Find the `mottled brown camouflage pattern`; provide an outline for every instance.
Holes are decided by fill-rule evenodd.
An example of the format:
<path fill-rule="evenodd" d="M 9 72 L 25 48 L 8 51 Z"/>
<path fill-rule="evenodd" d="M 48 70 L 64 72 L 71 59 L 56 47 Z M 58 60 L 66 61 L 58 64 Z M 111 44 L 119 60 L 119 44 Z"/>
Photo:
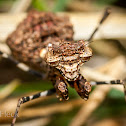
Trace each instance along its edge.
<path fill-rule="evenodd" d="M 42 60 L 39 54 L 41 49 L 47 47 L 48 43 L 56 42 L 63 39 L 66 40 L 73 40 L 73 27 L 71 23 L 69 22 L 69 18 L 64 16 L 61 17 L 56 15 L 56 14 L 49 12 L 43 12 L 31 11 L 28 15 L 17 27 L 15 31 L 11 34 L 9 36 L 7 40 L 7 43 L 12 51 L 12 54 L 18 61 L 23 62 L 31 67 L 40 71 L 44 71 L 45 73 L 47 70 L 46 65 L 47 65 L 44 60 Z"/>
<path fill-rule="evenodd" d="M 15 59 L 26 64 L 30 67 L 41 72 L 42 72 L 46 73 L 49 80 L 51 80 L 56 90 L 57 96 L 60 100 L 65 99 L 63 100 L 67 100 L 69 99 L 68 94 L 67 84 L 69 84 L 76 89 L 76 90 L 80 96 L 86 100 L 88 99 L 89 92 L 91 91 L 91 87 L 89 83 L 87 83 L 85 79 L 81 76 L 79 72 L 80 70 L 80 66 L 82 66 L 85 62 L 89 60 L 92 55 L 92 51 L 88 46 L 88 42 L 81 40 L 77 42 L 73 42 L 73 27 L 71 23 L 69 21 L 68 17 L 60 17 L 50 12 L 41 12 L 33 11 L 28 14 L 28 15 L 17 27 L 17 29 L 10 35 L 9 36 L 7 40 L 7 43 L 12 51 L 12 55 L 13 55 Z"/>

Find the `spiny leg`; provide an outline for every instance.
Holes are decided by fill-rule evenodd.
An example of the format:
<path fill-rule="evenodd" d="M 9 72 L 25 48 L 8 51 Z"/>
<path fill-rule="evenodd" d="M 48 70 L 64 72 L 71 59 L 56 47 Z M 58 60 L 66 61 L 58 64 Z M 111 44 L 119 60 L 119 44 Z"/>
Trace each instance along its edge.
<path fill-rule="evenodd" d="M 103 81 L 90 81 L 90 83 L 92 86 L 97 85 L 110 84 L 117 84 L 125 86 L 124 87 L 125 101 L 126 99 L 126 79 L 124 80 L 117 80 Z"/>
<path fill-rule="evenodd" d="M 21 105 L 22 104 L 31 100 L 36 99 L 42 97 L 51 95 L 55 93 L 56 91 L 54 88 L 52 89 L 38 93 L 34 95 L 30 96 L 23 97 L 18 100 L 18 104 L 17 105 L 15 114 L 13 119 L 12 122 L 11 126 L 14 126 L 16 121 L 17 116 Z"/>
<path fill-rule="evenodd" d="M 7 54 L 0 51 L 0 55 L 4 58 L 8 59 L 14 63 L 15 63 L 17 67 L 24 71 L 36 76 L 41 78 L 45 78 L 47 76 L 45 74 L 37 72 L 37 71 L 31 69 L 26 65 L 22 63 L 21 63 L 16 60 L 11 56 L 7 55 Z"/>
<path fill-rule="evenodd" d="M 56 77 L 56 84 L 55 82 L 54 86 L 56 90 L 57 99 L 58 97 L 60 101 L 64 100 L 68 100 L 69 99 L 68 95 L 68 91 L 67 86 L 63 80 L 62 78 L 58 77 Z"/>
<path fill-rule="evenodd" d="M 74 87 L 77 92 L 82 99 L 87 100 L 88 100 L 89 96 L 89 94 L 91 91 L 91 84 L 90 83 L 85 80 L 87 79 L 84 79 L 84 78 L 81 74 L 78 79 L 79 80 L 74 81 Z"/>
<path fill-rule="evenodd" d="M 123 83 L 123 81 L 121 80 L 111 80 L 109 81 L 90 81 L 90 83 L 93 87 L 95 85 L 108 84 L 118 84 L 122 85 Z"/>
<path fill-rule="evenodd" d="M 99 29 L 101 25 L 109 15 L 111 11 L 110 8 L 106 8 L 105 12 L 104 12 L 103 16 L 98 25 L 93 32 L 87 41 L 90 43 L 92 40 L 95 34 Z"/>
<path fill-rule="evenodd" d="M 126 100 L 126 78 L 123 82 L 124 89 L 125 97 L 125 102 Z"/>

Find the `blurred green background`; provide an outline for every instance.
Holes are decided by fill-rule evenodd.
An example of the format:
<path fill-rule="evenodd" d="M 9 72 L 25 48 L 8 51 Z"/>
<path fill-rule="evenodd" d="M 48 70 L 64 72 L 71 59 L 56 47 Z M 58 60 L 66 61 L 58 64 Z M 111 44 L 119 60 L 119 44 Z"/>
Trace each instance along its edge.
<path fill-rule="evenodd" d="M 80 5 L 79 4 L 79 3 L 83 5 L 85 3 L 90 3 L 91 7 L 92 5 L 98 7 L 103 7 L 107 5 L 110 6 L 112 6 L 124 8 L 126 7 L 126 1 L 124 0 L 32 0 L 32 2 L 30 6 L 30 10 L 32 7 L 32 9 L 36 9 L 40 11 L 51 11 L 55 12 L 62 11 L 74 11 L 71 8 L 72 4 L 73 6 L 75 2 L 76 5 Z M 0 12 L 4 12 L 8 11 L 16 0 L 0 0 Z M 77 6 L 75 7 L 78 8 Z M 84 9 L 83 7 L 82 9 Z"/>

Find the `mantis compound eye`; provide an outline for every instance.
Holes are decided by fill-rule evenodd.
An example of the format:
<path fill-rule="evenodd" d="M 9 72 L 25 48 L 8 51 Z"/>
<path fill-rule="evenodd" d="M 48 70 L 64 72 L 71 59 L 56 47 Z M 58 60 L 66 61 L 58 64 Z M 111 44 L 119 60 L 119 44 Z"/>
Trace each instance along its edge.
<path fill-rule="evenodd" d="M 48 50 L 50 51 L 52 48 L 52 44 L 50 42 L 48 45 Z"/>
<path fill-rule="evenodd" d="M 47 47 L 46 60 L 47 64 L 49 64 L 51 66 L 57 66 L 59 64 L 60 58 L 61 57 L 57 57 L 59 56 L 55 54 L 54 51 L 54 46 L 53 48 L 54 44 L 53 46 L 50 42 Z"/>

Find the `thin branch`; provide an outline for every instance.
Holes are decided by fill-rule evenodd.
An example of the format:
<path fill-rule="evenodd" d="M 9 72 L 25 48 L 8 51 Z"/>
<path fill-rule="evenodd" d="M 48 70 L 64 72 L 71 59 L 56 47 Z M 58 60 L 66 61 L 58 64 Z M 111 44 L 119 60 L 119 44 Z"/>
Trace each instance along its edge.
<path fill-rule="evenodd" d="M 18 13 L 25 12 L 29 7 L 32 1 L 33 0 L 16 0 L 13 5 L 9 12 L 10 13 Z"/>
<path fill-rule="evenodd" d="M 110 91 L 111 87 L 115 87 L 116 86 L 111 86 L 105 85 L 103 86 L 97 86 L 95 90 L 94 90 L 90 96 L 89 100 L 84 104 L 80 110 L 73 119 L 69 126 L 78 126 L 83 125 L 94 110 L 102 103 L 106 96 L 109 91 Z M 97 70 L 93 70 L 89 68 L 85 67 L 81 71 L 81 73 L 87 77 L 89 78 L 87 79 L 93 79 L 98 81 L 99 80 L 110 80 L 117 79 L 113 76 L 112 76 L 110 71 L 109 70 L 110 69 L 113 70 L 115 67 L 115 66 L 112 67 L 113 62 L 117 61 L 116 62 L 117 66 L 118 64 L 117 62 L 119 58 L 120 57 L 116 58 L 99 68 L 100 69 L 104 68 L 106 65 L 107 67 L 109 66 L 107 64 L 109 64 L 110 67 L 106 72 L 107 75 L 106 75 L 102 73 L 98 72 L 98 68 Z M 121 73 L 121 75 L 124 74 L 124 71 L 121 71 L 122 69 L 118 69 L 114 72 L 118 73 L 118 77 Z M 116 87 L 118 88 L 118 89 L 122 91 L 124 91 L 123 88 L 124 87 L 120 85 Z M 126 62 L 120 62 L 119 66 L 120 65 L 123 66 L 123 69 L 124 69 L 124 63 Z M 123 60 L 124 56 L 122 59 Z M 117 78 L 117 73 L 116 76 Z"/>
<path fill-rule="evenodd" d="M 7 97 L 19 86 L 20 82 L 19 80 L 15 80 L 11 82 L 5 87 L 5 88 L 0 91 L 0 100 L 5 99 Z"/>

